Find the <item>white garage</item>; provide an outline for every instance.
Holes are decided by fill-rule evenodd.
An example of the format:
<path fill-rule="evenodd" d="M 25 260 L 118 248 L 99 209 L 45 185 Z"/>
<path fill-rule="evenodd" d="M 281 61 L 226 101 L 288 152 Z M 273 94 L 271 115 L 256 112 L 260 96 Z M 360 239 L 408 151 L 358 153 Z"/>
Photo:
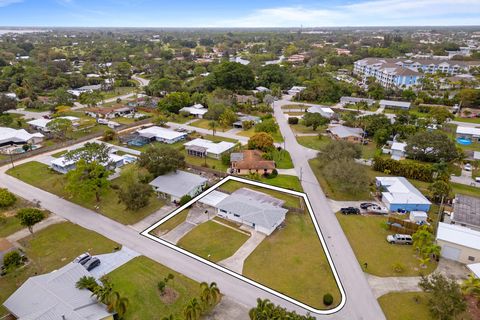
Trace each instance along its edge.
<path fill-rule="evenodd" d="M 477 262 L 480 262 L 480 232 L 478 231 L 456 225 L 443 223 L 439 223 L 437 234 L 437 243 L 441 248 L 441 256 L 446 259 L 457 261 L 465 264 L 469 264 Z"/>

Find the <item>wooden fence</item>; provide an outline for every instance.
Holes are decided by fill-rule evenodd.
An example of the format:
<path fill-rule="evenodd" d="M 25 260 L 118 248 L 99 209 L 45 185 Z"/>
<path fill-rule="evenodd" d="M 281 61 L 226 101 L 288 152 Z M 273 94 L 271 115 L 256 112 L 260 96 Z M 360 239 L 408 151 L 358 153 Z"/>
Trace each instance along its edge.
<path fill-rule="evenodd" d="M 397 233 L 403 234 L 407 234 L 411 235 L 417 231 L 420 226 L 417 224 L 410 221 L 401 219 L 394 216 L 389 216 L 388 219 L 387 223 L 389 230 L 390 230 Z"/>

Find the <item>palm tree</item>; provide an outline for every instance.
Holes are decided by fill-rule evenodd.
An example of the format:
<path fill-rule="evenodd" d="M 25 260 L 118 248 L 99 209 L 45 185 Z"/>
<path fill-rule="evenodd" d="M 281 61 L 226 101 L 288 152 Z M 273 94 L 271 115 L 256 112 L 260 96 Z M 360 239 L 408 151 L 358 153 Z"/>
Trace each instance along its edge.
<path fill-rule="evenodd" d="M 113 287 L 111 283 L 105 279 L 106 280 L 102 280 L 103 284 L 103 286 L 97 286 L 93 291 L 92 296 L 95 296 L 97 300 L 108 305 L 112 297 Z"/>
<path fill-rule="evenodd" d="M 175 318 L 171 313 L 171 315 L 163 317 L 162 320 L 175 320 Z"/>
<path fill-rule="evenodd" d="M 216 283 L 214 282 L 210 283 L 210 286 L 207 282 L 202 282 L 200 285 L 201 292 L 200 295 L 201 301 L 204 303 L 205 307 L 210 307 L 217 304 L 220 300 L 221 298 L 221 294 L 219 289 Z"/>
<path fill-rule="evenodd" d="M 82 276 L 76 283 L 76 288 L 79 289 L 86 289 L 93 292 L 96 287 L 99 286 L 94 277 L 90 276 Z"/>
<path fill-rule="evenodd" d="M 201 305 L 197 300 L 196 298 L 192 298 L 186 306 L 184 312 L 185 320 L 198 320 L 200 317 L 203 310 L 202 306 Z"/>
<path fill-rule="evenodd" d="M 212 135 L 215 136 L 217 124 L 217 121 L 213 120 L 214 121 L 210 121 L 208 124 L 209 129 L 213 130 L 212 131 Z"/>
<path fill-rule="evenodd" d="M 473 274 L 470 274 L 466 280 L 464 280 L 461 286 L 462 292 L 465 294 L 471 295 L 477 298 L 477 299 L 480 303 L 480 278 L 476 278 Z"/>
<path fill-rule="evenodd" d="M 129 303 L 129 302 L 128 298 L 124 297 L 118 297 L 118 299 L 116 299 L 116 301 L 114 309 L 120 319 L 122 319 L 125 314 L 126 314 Z"/>
<path fill-rule="evenodd" d="M 257 300 L 257 304 L 256 308 L 252 308 L 249 312 L 249 316 L 251 320 L 255 320 L 272 319 L 273 314 L 275 309 L 276 309 L 273 303 L 272 303 L 267 299 L 261 300 L 263 299 L 258 298 Z"/>

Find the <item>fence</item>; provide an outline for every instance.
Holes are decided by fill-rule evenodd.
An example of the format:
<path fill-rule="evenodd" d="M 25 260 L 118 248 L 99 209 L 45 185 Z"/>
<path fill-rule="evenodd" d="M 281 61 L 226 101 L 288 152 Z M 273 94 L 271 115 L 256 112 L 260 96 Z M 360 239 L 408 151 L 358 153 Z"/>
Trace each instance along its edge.
<path fill-rule="evenodd" d="M 77 139 L 60 142 L 50 146 L 43 147 L 23 153 L 13 155 L 9 155 L 7 158 L 0 160 L 0 166 L 13 162 L 48 152 L 67 147 L 99 137 L 103 136 L 103 132 L 97 132 L 89 134 Z M 114 130 L 117 132 L 144 124 L 147 124 L 151 122 L 151 119 L 143 119 L 127 125 L 122 125 Z"/>
<path fill-rule="evenodd" d="M 419 227 L 419 225 L 410 221 L 401 219 L 393 216 L 389 216 L 388 219 L 387 223 L 389 230 L 398 233 L 411 235 L 417 231 Z"/>

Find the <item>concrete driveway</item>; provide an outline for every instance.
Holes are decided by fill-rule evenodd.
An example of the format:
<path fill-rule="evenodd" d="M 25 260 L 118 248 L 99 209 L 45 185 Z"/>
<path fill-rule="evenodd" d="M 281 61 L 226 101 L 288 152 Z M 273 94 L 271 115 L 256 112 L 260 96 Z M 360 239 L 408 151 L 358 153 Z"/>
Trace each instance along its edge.
<path fill-rule="evenodd" d="M 97 279 L 99 279 L 103 276 L 111 272 L 129 261 L 134 258 L 141 255 L 140 254 L 132 250 L 127 247 L 123 246 L 122 249 L 116 252 L 107 254 L 97 255 L 95 257 L 99 258 L 101 262 L 99 266 L 89 272 Z"/>

